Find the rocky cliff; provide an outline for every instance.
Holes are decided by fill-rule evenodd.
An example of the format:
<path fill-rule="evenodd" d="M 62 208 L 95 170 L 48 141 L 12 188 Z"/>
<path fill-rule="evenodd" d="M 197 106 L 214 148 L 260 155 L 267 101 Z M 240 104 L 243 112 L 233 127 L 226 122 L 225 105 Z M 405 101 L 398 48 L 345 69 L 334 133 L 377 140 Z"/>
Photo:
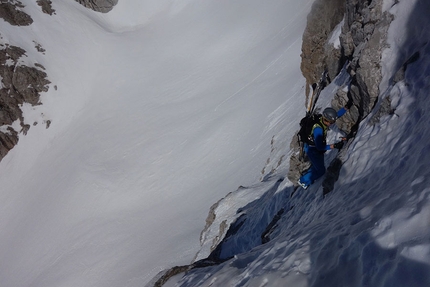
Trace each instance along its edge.
<path fill-rule="evenodd" d="M 345 7 L 343 0 L 316 0 L 313 5 L 311 12 L 308 16 L 306 29 L 303 35 L 302 52 L 301 56 L 302 58 L 301 67 L 302 73 L 306 79 L 308 85 L 307 86 L 306 94 L 309 94 L 311 85 L 319 80 L 320 76 L 325 69 L 329 68 L 329 77 L 332 78 L 339 72 L 344 60 L 341 55 L 341 50 L 334 47 L 328 43 L 331 35 L 336 26 L 340 24 L 344 17 Z"/>
<path fill-rule="evenodd" d="M 391 14 L 382 11 L 383 0 L 364 1 L 350 0 L 345 1 L 331 0 L 317 0 L 314 4 L 311 13 L 308 18 L 308 24 L 303 37 L 301 70 L 309 86 L 318 81 L 319 77 L 324 70 L 328 70 L 329 80 L 335 79 L 344 65 L 348 62 L 348 72 L 351 76 L 352 82 L 348 90 L 355 106 L 362 117 L 366 116 L 373 107 L 379 92 L 379 85 L 381 81 L 381 71 L 380 62 L 382 50 L 386 47 L 386 37 L 389 25 L 392 19 Z M 337 46 L 332 42 L 333 36 L 338 36 L 341 42 Z M 336 26 L 340 27 L 339 35 L 334 35 L 337 31 Z"/>
<path fill-rule="evenodd" d="M 349 99 L 353 102 L 353 106 L 344 117 L 338 120 L 337 126 L 347 134 L 351 141 L 359 122 L 368 115 L 375 105 L 379 94 L 379 88 L 382 78 L 380 62 L 383 50 L 386 46 L 387 31 L 392 20 L 391 14 L 382 10 L 383 0 L 364 1 L 352 0 L 343 1 L 333 0 L 316 0 L 313 5 L 303 37 L 301 70 L 306 79 L 308 88 L 306 94 L 307 98 L 311 93 L 309 87 L 318 81 L 323 71 L 327 71 L 329 82 L 335 79 L 343 69 L 349 76 L 349 81 L 336 92 L 332 105 L 335 109 L 339 109 L 346 104 Z M 308 163 L 297 160 L 298 149 L 297 138 L 293 138 L 291 146 L 294 151 L 290 160 L 290 171 L 288 176 L 291 181 L 296 182 L 301 172 L 308 167 Z M 332 162 L 323 185 L 327 187 L 327 192 L 331 188 L 340 168 L 342 160 L 341 155 Z M 384 110 L 387 114 L 391 111 L 389 100 L 384 103 Z"/>

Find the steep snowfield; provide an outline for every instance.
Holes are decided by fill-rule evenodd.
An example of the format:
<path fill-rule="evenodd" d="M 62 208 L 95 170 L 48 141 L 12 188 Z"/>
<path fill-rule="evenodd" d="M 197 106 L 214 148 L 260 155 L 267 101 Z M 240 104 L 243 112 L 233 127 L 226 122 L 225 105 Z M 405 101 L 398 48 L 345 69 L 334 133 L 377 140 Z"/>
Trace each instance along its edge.
<path fill-rule="evenodd" d="M 382 60 L 384 77 L 379 100 L 373 112 L 361 123 L 357 136 L 343 155 L 345 161 L 334 190 L 323 200 L 322 196 L 321 179 L 307 190 L 299 189 L 291 199 L 292 186 L 288 181 L 278 181 L 284 175 L 282 170 L 267 181 L 236 191 L 221 201 L 215 211 L 218 223 L 227 219 L 229 223 L 235 221 L 236 232 L 224 241 L 220 255 L 221 259 L 234 257 L 222 264 L 212 267 L 194 269 L 181 279 L 179 275 L 168 283 L 179 282 L 177 286 L 385 286 L 413 286 L 417 287 L 430 286 L 430 133 L 428 129 L 430 104 L 427 97 L 430 86 L 430 52 L 428 15 L 430 6 L 423 1 L 401 1 L 393 6 L 393 0 L 385 6 L 396 18 L 390 27 L 388 40 L 390 47 L 386 49 Z M 404 81 L 393 83 L 392 78 L 398 69 L 416 52 L 420 54 L 417 61 L 410 63 L 407 67 Z M 207 252 L 212 239 L 209 235 L 219 233 L 218 225 L 214 225 L 205 233 L 202 252 Z M 274 227 L 266 234 L 271 240 L 262 246 L 261 235 L 276 213 L 280 215 Z M 261 194 L 253 202 L 230 209 L 230 202 L 243 202 L 247 194 Z M 392 112 L 385 114 L 374 124 L 383 102 L 390 99 Z M 322 95 L 323 102 L 330 98 L 330 94 L 326 93 Z"/>
<path fill-rule="evenodd" d="M 286 180 L 288 146 L 299 119 L 304 113 L 304 80 L 299 72 L 301 37 L 312 1 L 219 1 L 123 0 L 107 15 L 89 11 L 72 0 L 54 1 L 55 16 L 44 15 L 35 1 L 21 0 L 34 21 L 30 27 L 13 27 L 3 21 L 1 42 L 26 48 L 27 54 L 21 60 L 23 64 L 42 63 L 52 84 L 49 91 L 41 96 L 43 105 L 35 107 L 24 105 L 25 121 L 32 126 L 27 136 L 21 136 L 19 143 L 0 163 L 0 281 L 2 286 L 143 286 L 161 270 L 207 256 L 221 221 L 241 223 L 241 227 L 223 243 L 220 257 L 231 259 L 220 265 L 193 270 L 184 277 L 177 276 L 167 285 L 199 286 L 430 286 L 430 205 L 428 103 L 430 51 L 428 21 L 429 4 L 424 1 L 385 1 L 384 7 L 397 17 L 390 28 L 389 45 L 382 62 L 384 76 L 380 99 L 375 110 L 361 125 L 357 136 L 343 155 L 345 161 L 334 190 L 323 200 L 320 181 L 306 191 L 300 190 L 290 199 L 292 184 Z M 405 81 L 392 85 L 391 79 L 400 66 L 416 52 L 420 53 L 419 60 L 407 66 Z M 209 207 L 223 197 L 216 210 L 216 221 L 202 235 L 201 249 L 199 241 Z M 392 112 L 371 126 L 383 100 L 391 99 Z M 277 213 L 280 217 L 266 237 L 271 240 L 262 246 L 261 234 Z M 321 96 L 320 103 L 323 107 L 330 102 L 332 85 Z M 284 156 L 277 171 L 259 182 L 264 166 L 266 175 Z M 36 51 L 34 40 L 46 50 L 44 54 Z M 52 120 L 49 130 L 41 122 Z M 327 163 L 336 155 L 332 151 L 327 158 Z"/>
<path fill-rule="evenodd" d="M 285 150 L 296 127 L 295 120 L 304 113 L 304 80 L 299 71 L 301 38 L 312 1 L 166 1 L 123 0 L 107 15 L 89 11 L 72 0 L 53 1 L 54 15 L 43 14 L 35 1 L 21 0 L 34 22 L 30 27 L 14 27 L 1 20 L 2 43 L 19 46 L 28 51 L 21 64 L 42 63 L 52 83 L 48 92 L 42 95 L 42 106 L 23 106 L 25 122 L 32 126 L 27 136 L 21 136 L 18 145 L 0 162 L 0 256 L 1 260 L 0 281 L 2 286 L 142 286 L 161 270 L 170 266 L 190 263 L 199 249 L 199 235 L 204 226 L 207 213 L 212 204 L 240 185 L 250 185 L 259 179 L 263 166 L 270 154 L 272 136 L 277 135 L 277 145 Z M 42 54 L 35 49 L 35 41 L 47 51 Z M 42 122 L 47 120 L 53 121 L 48 130 Z"/>

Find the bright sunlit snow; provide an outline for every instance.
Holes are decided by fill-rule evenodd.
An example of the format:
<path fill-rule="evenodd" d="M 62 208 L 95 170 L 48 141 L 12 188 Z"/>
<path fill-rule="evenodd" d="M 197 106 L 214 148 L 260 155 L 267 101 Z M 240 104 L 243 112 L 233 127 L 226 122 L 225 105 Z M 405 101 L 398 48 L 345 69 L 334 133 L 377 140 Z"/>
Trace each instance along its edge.
<path fill-rule="evenodd" d="M 301 190 L 290 200 L 292 184 L 284 179 L 288 168 L 288 152 L 291 139 L 304 112 L 305 81 L 300 72 L 300 53 L 302 36 L 312 1 L 277 0 L 273 1 L 240 0 L 225 1 L 121 0 L 108 15 L 94 12 L 71 0 L 54 1 L 55 16 L 44 14 L 34 1 L 20 0 L 35 22 L 27 27 L 14 27 L 0 19 L 2 27 L 0 42 L 25 48 L 27 55 L 19 60 L 24 64 L 42 63 L 52 83 L 48 92 L 43 94 L 41 107 L 23 106 L 25 122 L 32 126 L 26 136 L 21 135 L 18 145 L 0 162 L 0 231 L 1 257 L 0 280 L 2 286 L 32 287 L 85 286 L 144 286 L 161 270 L 207 256 L 221 222 L 232 223 L 242 215 L 246 221 L 239 233 L 223 244 L 223 256 L 234 258 L 218 266 L 196 269 L 183 279 L 179 276 L 172 282 L 185 286 L 417 286 L 429 280 L 430 237 L 429 138 L 426 94 L 429 89 L 430 44 L 426 42 L 430 35 L 425 28 L 428 6 L 420 1 L 386 1 L 383 8 L 396 16 L 390 29 L 389 44 L 382 61 L 384 75 L 380 99 L 390 98 L 394 112 L 381 118 L 375 126 L 367 124 L 378 108 L 362 123 L 356 138 L 350 145 L 335 190 L 323 201 L 319 181 L 305 192 Z M 390 79 L 403 62 L 416 51 L 421 51 L 421 60 L 408 66 L 405 80 L 391 87 Z M 270 221 L 281 209 L 283 214 L 270 241 L 262 246 L 260 236 Z M 201 235 L 210 206 L 224 197 L 216 208 L 217 220 Z M 329 105 L 333 89 L 348 79 L 343 78 L 325 89 L 319 105 Z M 269 177 L 269 170 L 278 165 L 283 155 L 281 166 Z M 42 54 L 35 49 L 35 41 L 47 51 Z M 337 45 L 338 28 L 330 41 Z M 352 276 L 358 269 L 365 275 L 360 278 Z M 48 129 L 43 123 L 48 120 L 53 121 Z M 327 165 L 334 156 L 332 151 L 327 158 Z"/>
<path fill-rule="evenodd" d="M 13 27 L 2 20 L 2 42 L 23 47 L 27 52 L 22 64 L 40 63 L 45 67 L 51 84 L 49 92 L 42 94 L 42 106 L 25 106 L 25 122 L 32 126 L 27 136 L 21 136 L 19 143 L 0 164 L 1 227 L 0 236 L 2 265 L 0 279 L 4 286 L 142 286 L 160 271 L 171 266 L 190 263 L 199 249 L 199 236 L 211 205 L 240 185 L 256 182 L 269 155 L 271 138 L 286 124 L 285 112 L 295 119 L 303 113 L 304 80 L 299 70 L 301 39 L 311 1 L 273 1 L 269 4 L 258 1 L 121 1 L 111 12 L 105 15 L 87 9 L 72 0 L 52 2 L 55 15 L 44 14 L 34 1 L 20 1 L 26 6 L 23 10 L 32 16 L 34 23 L 27 27 Z M 36 52 L 34 40 L 46 50 L 44 54 Z M 281 140 L 287 143 L 293 131 L 289 131 Z M 53 121 L 48 130 L 42 122 L 47 120 Z"/>

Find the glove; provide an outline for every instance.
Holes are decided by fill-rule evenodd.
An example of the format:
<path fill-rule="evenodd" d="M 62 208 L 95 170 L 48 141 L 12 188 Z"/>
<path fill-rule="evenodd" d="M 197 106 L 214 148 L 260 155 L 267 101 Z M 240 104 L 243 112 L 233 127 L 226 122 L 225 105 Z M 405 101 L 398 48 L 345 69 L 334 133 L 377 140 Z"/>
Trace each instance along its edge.
<path fill-rule="evenodd" d="M 336 142 L 338 143 L 333 144 L 333 146 L 335 149 L 339 149 L 339 150 L 344 146 L 344 142 L 342 141 L 340 142 Z"/>

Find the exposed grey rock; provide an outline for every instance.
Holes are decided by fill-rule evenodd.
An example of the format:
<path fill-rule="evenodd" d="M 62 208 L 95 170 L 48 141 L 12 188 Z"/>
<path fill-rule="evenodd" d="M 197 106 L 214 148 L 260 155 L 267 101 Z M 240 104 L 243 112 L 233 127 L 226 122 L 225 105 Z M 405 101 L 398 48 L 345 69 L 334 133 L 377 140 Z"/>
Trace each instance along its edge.
<path fill-rule="evenodd" d="M 289 170 L 287 176 L 288 179 L 295 184 L 296 183 L 297 183 L 302 173 L 307 170 L 310 166 L 310 163 L 305 156 L 305 160 L 300 160 L 299 157 L 300 145 L 299 145 L 297 133 L 293 136 L 293 138 L 290 145 L 291 154 L 290 159 Z"/>
<path fill-rule="evenodd" d="M 207 217 L 206 219 L 206 223 L 204 229 L 201 231 L 200 236 L 200 241 L 203 242 L 204 240 L 204 235 L 205 233 L 211 225 L 212 225 L 216 218 L 216 214 L 215 211 L 219 205 L 219 203 L 224 199 L 221 199 L 211 206 Z M 214 247 L 220 242 L 213 242 L 215 243 L 213 247 L 211 247 L 211 250 L 212 252 Z"/>
<path fill-rule="evenodd" d="M 401 81 L 405 79 L 405 73 L 408 66 L 410 64 L 416 61 L 420 58 L 420 54 L 419 52 L 415 52 L 398 70 L 392 79 L 393 83 L 396 83 Z"/>
<path fill-rule="evenodd" d="M 16 62 L 19 58 L 25 54 L 25 50 L 22 49 L 22 48 L 15 46 L 5 45 L 0 56 L 0 65 L 4 65 L 6 60 L 10 59 L 14 62 Z"/>
<path fill-rule="evenodd" d="M 187 272 L 187 271 L 191 270 L 194 266 L 193 264 L 189 264 L 191 265 L 177 266 L 173 267 L 167 270 L 165 270 L 161 272 L 150 282 L 145 286 L 149 287 L 160 287 L 164 285 L 170 278 L 181 273 Z"/>
<path fill-rule="evenodd" d="M 381 117 L 386 116 L 384 115 L 389 115 L 394 113 L 394 111 L 391 106 L 391 101 L 390 97 L 386 96 L 381 102 L 379 107 L 378 108 L 376 113 L 370 119 L 368 124 L 370 125 L 374 125 L 380 122 Z"/>
<path fill-rule="evenodd" d="M 46 79 L 47 74 L 44 72 L 33 67 L 21 66 L 17 66 L 13 74 L 12 81 L 13 87 L 11 95 L 18 98 L 20 102 L 26 102 L 31 104 L 36 105 L 40 104 L 39 99 L 39 92 L 48 92 L 48 87 L 47 85 L 51 82 Z"/>
<path fill-rule="evenodd" d="M 17 144 L 18 140 L 18 133 L 14 130 L 12 128 L 8 127 L 7 132 L 0 132 L 0 160 Z"/>
<path fill-rule="evenodd" d="M 364 30 L 364 34 L 367 35 L 372 35 L 374 31 L 375 27 L 376 26 L 372 23 L 369 23 L 365 25 L 363 29 Z"/>
<path fill-rule="evenodd" d="M 0 126 L 10 125 L 18 119 L 21 125 L 21 132 L 25 135 L 30 128 L 30 124 L 25 124 L 20 106 L 24 103 L 29 103 L 33 105 L 39 105 L 40 93 L 48 91 L 48 84 L 50 83 L 47 79 L 47 74 L 38 68 L 45 69 L 38 63 L 37 68 L 17 65 L 19 58 L 25 55 L 25 51 L 19 47 L 7 45 L 3 45 L 3 49 L 0 49 L 0 76 L 1 80 L 0 99 Z M 7 132 L 0 132 L 0 161 L 7 153 L 18 141 L 18 131 L 13 130 L 11 127 L 7 127 Z"/>
<path fill-rule="evenodd" d="M 356 71 L 360 76 L 361 81 L 359 82 L 363 91 L 367 91 L 367 95 L 363 93 L 362 97 L 368 97 L 368 107 L 364 106 L 363 110 L 367 112 L 364 116 L 368 114 L 373 107 L 376 100 L 379 94 L 379 85 L 382 79 L 381 68 L 380 64 L 382 51 L 386 46 L 385 42 L 389 25 L 391 20 L 381 15 L 382 19 L 377 25 L 369 39 L 359 58 L 359 66 Z"/>
<path fill-rule="evenodd" d="M 357 46 L 362 43 L 364 42 L 365 36 L 364 30 L 362 25 L 360 22 L 354 21 L 350 28 L 350 29 L 353 40 L 354 45 Z"/>
<path fill-rule="evenodd" d="M 353 80 L 350 87 L 352 100 L 362 118 L 368 115 L 374 105 L 379 93 L 379 85 L 382 79 L 380 62 L 383 49 L 386 47 L 386 38 L 388 29 L 393 17 L 387 12 L 382 13 L 382 0 L 366 1 L 349 0 L 345 1 L 323 0 L 317 0 L 313 6 L 303 38 L 301 71 L 309 84 L 316 82 L 323 68 L 328 70 L 330 79 L 334 78 L 340 70 L 346 60 L 349 60 L 349 72 Z M 340 37 L 341 49 L 335 49 L 327 43 L 327 36 L 341 19 L 345 19 Z M 334 12 L 327 14 L 327 8 Z M 310 91 L 306 91 L 307 96 Z"/>
<path fill-rule="evenodd" d="M 44 54 L 46 50 L 43 48 L 41 44 L 37 43 L 34 41 L 33 42 L 35 43 L 35 47 L 37 51 Z"/>
<path fill-rule="evenodd" d="M 55 10 L 52 7 L 52 2 L 49 0 L 37 0 L 37 4 L 40 6 L 41 6 L 43 12 L 47 14 L 51 15 L 55 14 Z"/>
<path fill-rule="evenodd" d="M 343 48 L 343 53 L 345 57 L 349 58 L 353 55 L 355 48 L 353 41 L 351 30 L 346 32 L 342 32 L 339 38 L 340 38 L 341 45 Z"/>
<path fill-rule="evenodd" d="M 114 6 L 118 3 L 118 0 L 75 0 L 79 3 L 86 7 L 98 12 L 106 13 L 112 10 Z"/>
<path fill-rule="evenodd" d="M 393 16 L 387 12 L 382 12 L 383 0 L 364 1 L 354 0 L 339 1 L 329 0 L 316 0 L 308 17 L 308 22 L 303 38 L 301 70 L 309 85 L 316 82 L 323 69 L 328 69 L 329 79 L 334 79 L 345 63 L 349 63 L 347 68 L 351 78 L 348 88 L 344 87 L 335 94 L 331 105 L 338 110 L 348 102 L 352 101 L 353 105 L 349 111 L 337 122 L 337 126 L 351 137 L 353 137 L 358 127 L 359 122 L 371 112 L 374 107 L 380 93 L 379 88 L 382 78 L 380 62 L 383 50 L 387 47 L 386 40 L 387 32 Z M 298 161 L 298 150 L 297 139 L 293 138 L 291 144 L 292 152 L 288 177 L 292 182 L 296 182 L 301 173 L 306 167 L 306 162 Z M 328 41 L 328 36 L 342 19 L 344 19 L 340 37 L 341 49 L 335 49 Z M 331 171 L 329 178 L 324 187 L 328 192 L 337 179 L 337 174 L 343 162 L 339 157 L 337 161 L 333 161 L 333 165 L 327 169 Z M 405 68 L 403 66 L 392 80 L 396 81 L 403 78 Z M 382 114 L 390 112 L 390 105 L 386 104 L 381 109 Z M 309 95 L 308 89 L 305 95 Z"/>
<path fill-rule="evenodd" d="M 341 130 L 347 134 L 351 133 L 354 125 L 355 125 L 359 118 L 359 114 L 358 110 L 356 106 L 352 106 L 347 112 L 347 113 L 336 121 L 336 126 Z M 331 103 L 332 107 L 338 110 L 343 107 L 348 103 L 350 97 L 345 89 L 339 89 L 336 93 Z"/>
<path fill-rule="evenodd" d="M 306 79 L 307 83 L 306 88 L 306 95 L 309 95 L 310 90 L 309 86 L 318 81 L 320 76 L 327 66 L 325 62 L 326 54 L 325 48 L 328 38 L 332 31 L 342 20 L 344 16 L 344 0 L 316 0 L 313 5 L 310 13 L 307 19 L 307 25 L 303 35 L 302 52 L 301 56 L 302 58 L 301 67 L 302 73 Z"/>
<path fill-rule="evenodd" d="M 350 73 L 353 78 L 352 88 L 353 90 L 354 104 L 359 106 L 360 116 L 365 117 L 372 109 L 379 94 L 379 85 L 382 78 L 380 62 L 383 49 L 386 47 L 386 38 L 388 29 L 392 19 L 391 14 L 382 12 L 382 0 L 368 1 L 360 1 L 348 0 L 347 3 L 345 23 L 351 23 L 350 27 L 346 25 L 344 27 L 341 44 L 343 45 L 344 51 L 350 53 L 351 49 L 350 37 L 352 37 L 354 46 L 354 50 L 353 54 L 344 54 L 350 61 Z"/>
<path fill-rule="evenodd" d="M 25 51 L 21 47 L 0 44 L 0 76 L 1 80 L 0 91 L 0 126 L 6 126 L 6 132 L 0 132 L 0 160 L 18 143 L 18 132 L 25 134 L 30 129 L 30 125 L 25 123 L 20 106 L 24 103 L 29 103 L 33 105 L 39 105 L 40 92 L 47 92 L 49 83 L 47 76 L 42 65 L 36 63 L 34 67 L 30 67 L 18 65 L 18 59 L 25 55 Z M 33 23 L 32 18 L 20 9 L 24 7 L 20 1 L 16 0 L 7 1 L 0 0 L 0 17 L 10 24 L 16 26 L 27 26 Z M 52 9 L 50 0 L 38 0 L 37 3 L 42 7 L 42 11 L 52 15 L 55 11 Z M 21 130 L 17 131 L 10 127 L 16 120 L 20 120 Z M 36 49 L 40 52 L 45 52 L 41 45 L 36 43 Z M 47 128 L 50 124 L 50 120 L 48 124 L 46 121 Z"/>
<path fill-rule="evenodd" d="M 0 5 L 0 18 L 2 18 L 7 22 L 12 25 L 17 26 L 27 26 L 33 23 L 33 21 L 31 17 L 20 9 L 24 7 L 20 1 L 7 1 L 1 0 Z"/>
<path fill-rule="evenodd" d="M 342 49 L 335 48 L 334 45 L 330 44 L 326 44 L 325 49 L 324 48 L 326 57 L 324 61 L 325 63 L 328 76 L 329 79 L 334 79 L 341 69 L 343 64 L 341 59 L 343 56 L 341 50 Z"/>

